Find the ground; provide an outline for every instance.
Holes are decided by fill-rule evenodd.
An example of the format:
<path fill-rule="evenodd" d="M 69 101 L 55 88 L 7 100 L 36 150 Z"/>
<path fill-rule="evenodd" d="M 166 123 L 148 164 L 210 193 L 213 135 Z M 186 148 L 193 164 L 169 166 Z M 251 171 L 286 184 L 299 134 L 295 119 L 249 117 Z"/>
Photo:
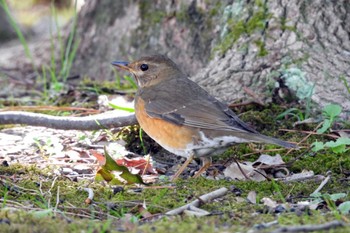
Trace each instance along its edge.
<path fill-rule="evenodd" d="M 146 135 L 141 133 L 138 126 L 93 131 L 61 130 L 19 125 L 0 125 L 0 232 L 186 232 L 296 232 L 302 226 L 305 231 L 324 231 L 329 227 L 331 232 L 350 232 L 350 197 L 349 193 L 350 173 L 350 155 L 349 144 L 343 143 L 336 148 L 327 146 L 317 151 L 311 144 L 315 142 L 330 142 L 339 138 L 349 138 L 349 123 L 335 117 L 325 131 L 317 133 L 317 129 L 321 128 L 320 122 L 332 119 L 324 113 L 309 110 L 307 104 L 296 101 L 287 104 L 281 100 L 264 105 L 256 99 L 250 102 L 239 100 L 231 106 L 243 120 L 262 133 L 297 143 L 300 149 L 291 151 L 268 145 L 246 144 L 234 146 L 221 155 L 213 158 L 213 165 L 202 178 L 191 178 L 199 166 L 193 162 L 178 181 L 170 181 L 171 176 L 184 160 L 166 152 Z M 2 111 L 14 110 L 31 111 L 54 115 L 85 115 L 107 110 L 110 106 L 99 103 L 102 95 L 117 96 L 119 105 L 122 97 L 127 103 L 134 98 L 135 86 L 131 78 L 116 76 L 116 81 L 109 83 L 94 83 L 87 77 L 82 77 L 78 83 L 72 79 L 47 82 L 43 77 L 35 84 L 4 75 L 10 70 L 1 70 L 1 83 L 4 88 L 0 90 L 0 106 Z M 132 172 L 141 174 L 145 184 L 118 184 L 94 179 L 101 168 L 101 155 L 105 155 L 104 147 L 112 157 L 127 164 Z M 197 200 L 201 208 L 170 216 L 167 212 Z M 0 64 L 19 49 L 15 42 L 1 48 Z M 202 196 L 222 188 L 227 188 L 227 192 L 205 203 Z M 146 171 L 133 165 L 149 161 L 148 152 L 151 156 L 150 166 Z"/>
<path fill-rule="evenodd" d="M 341 203 L 349 202 L 349 175 L 350 167 L 349 152 L 338 154 L 329 151 L 311 152 L 307 148 L 314 140 L 327 140 L 325 136 L 312 136 L 302 143 L 300 149 L 288 154 L 286 150 L 273 146 L 243 145 L 234 147 L 220 156 L 214 158 L 214 165 L 205 176 L 197 179 L 187 177 L 196 167 L 194 163 L 181 179 L 173 183 L 169 179 L 179 161 L 155 145 L 150 139 L 145 136 L 143 145 L 153 150 L 154 160 L 153 164 L 158 173 L 143 176 L 145 181 L 152 182 L 148 185 L 113 185 L 93 180 L 99 166 L 95 157 L 88 152 L 92 149 L 103 153 L 102 145 L 106 145 L 112 156 L 129 153 L 121 145 L 142 155 L 138 127 L 126 128 L 121 131 L 84 132 L 55 130 L 39 127 L 22 126 L 4 128 L 0 131 L 2 135 L 0 143 L 4 146 L 1 150 L 2 154 L 0 158 L 3 164 L 0 168 L 2 205 L 0 216 L 3 228 L 7 232 L 32 232 L 37 230 L 41 232 L 75 232 L 83 230 L 94 232 L 116 232 L 120 231 L 137 232 L 155 232 L 174 231 L 179 232 L 189 229 L 194 232 L 211 232 L 216 231 L 239 232 L 269 232 L 278 227 L 325 223 L 334 220 L 349 222 L 349 215 L 341 214 L 337 209 Z M 241 164 L 256 160 L 262 154 L 276 155 L 280 153 L 287 166 L 283 166 L 290 174 L 278 179 L 277 167 L 272 166 L 265 170 L 270 180 L 260 181 L 238 181 L 222 175 L 224 168 L 235 163 L 232 159 L 233 154 Z M 272 107 L 257 111 L 252 109 L 245 112 L 241 117 L 263 132 L 297 142 L 304 137 L 302 130 L 309 131 L 315 125 L 304 125 L 294 132 L 283 133 L 279 128 L 291 125 L 291 119 L 272 123 L 274 115 L 267 116 Z M 194 216 L 189 213 L 176 216 L 166 216 L 165 212 L 196 200 L 199 196 L 226 186 L 229 191 L 224 195 L 199 207 L 204 210 L 210 214 L 202 217 Z M 331 178 L 320 191 L 323 196 L 318 198 L 310 196 L 327 176 Z M 316 175 L 300 180 L 286 181 L 293 174 L 306 174 L 306 170 Z M 94 194 L 92 202 L 87 204 L 88 193 L 82 188 L 89 188 Z M 349 226 L 345 228 L 338 227 L 332 232 L 348 232 Z M 328 194 L 341 195 L 333 200 Z M 284 110 L 275 105 L 275 109 Z"/>

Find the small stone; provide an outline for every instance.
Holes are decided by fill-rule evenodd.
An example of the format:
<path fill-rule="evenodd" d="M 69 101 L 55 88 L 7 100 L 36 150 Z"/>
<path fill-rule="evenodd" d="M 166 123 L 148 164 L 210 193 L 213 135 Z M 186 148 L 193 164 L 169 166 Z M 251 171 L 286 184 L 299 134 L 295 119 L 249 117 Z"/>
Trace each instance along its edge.
<path fill-rule="evenodd" d="M 63 167 L 65 168 L 62 168 L 62 172 L 65 176 L 66 175 L 70 174 L 74 172 L 73 169 L 67 167 Z"/>
<path fill-rule="evenodd" d="M 113 190 L 113 194 L 115 195 L 116 194 L 124 191 L 124 188 L 121 186 L 116 186 L 118 187 L 114 187 Z"/>

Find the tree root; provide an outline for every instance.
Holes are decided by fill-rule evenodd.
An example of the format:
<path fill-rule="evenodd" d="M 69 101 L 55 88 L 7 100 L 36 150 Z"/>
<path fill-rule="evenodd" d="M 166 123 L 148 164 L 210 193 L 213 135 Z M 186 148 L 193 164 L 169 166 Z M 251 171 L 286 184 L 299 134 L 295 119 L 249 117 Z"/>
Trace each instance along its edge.
<path fill-rule="evenodd" d="M 27 112 L 15 111 L 7 111 L 5 112 L 0 112 L 0 125 L 9 124 L 21 124 L 35 126 L 43 126 L 49 128 L 69 130 L 97 130 L 101 129 L 114 128 L 137 124 L 137 121 L 135 115 L 132 115 L 120 117 L 116 117 L 108 113 L 99 114 L 90 116 L 80 117 L 73 117 L 53 116 L 44 114 Z"/>

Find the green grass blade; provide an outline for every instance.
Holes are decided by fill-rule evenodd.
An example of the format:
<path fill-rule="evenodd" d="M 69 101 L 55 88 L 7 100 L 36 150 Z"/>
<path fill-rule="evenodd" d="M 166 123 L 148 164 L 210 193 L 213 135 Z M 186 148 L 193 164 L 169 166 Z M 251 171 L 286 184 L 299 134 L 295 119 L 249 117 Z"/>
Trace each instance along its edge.
<path fill-rule="evenodd" d="M 0 0 L 0 6 L 2 7 L 6 14 L 9 20 L 10 24 L 15 31 L 25 51 L 25 55 L 30 59 L 33 66 L 34 68 L 34 65 L 33 58 L 26 40 L 19 27 L 17 23 L 13 17 L 11 13 L 5 0 Z M 35 70 L 36 72 L 36 69 Z"/>
<path fill-rule="evenodd" d="M 114 109 L 121 110 L 129 112 L 133 113 L 131 112 L 135 112 L 135 110 L 133 108 L 123 107 L 116 105 L 112 103 L 109 103 L 109 107 L 110 106 Z"/>
<path fill-rule="evenodd" d="M 62 74 L 59 76 L 63 77 L 64 82 L 65 82 L 68 76 L 69 72 L 70 72 L 69 67 L 71 67 L 71 64 L 69 64 L 70 59 L 69 58 L 73 52 L 75 46 L 76 47 L 77 45 L 72 43 L 76 33 L 77 23 L 77 1 L 75 1 L 75 8 L 73 22 L 72 29 L 69 36 L 67 46 L 65 51 L 64 60 L 62 64 L 62 69 L 60 74 Z M 77 43 L 76 41 L 75 43 Z M 72 47 L 73 45 L 73 49 Z M 72 52 L 71 50 L 72 48 Z"/>

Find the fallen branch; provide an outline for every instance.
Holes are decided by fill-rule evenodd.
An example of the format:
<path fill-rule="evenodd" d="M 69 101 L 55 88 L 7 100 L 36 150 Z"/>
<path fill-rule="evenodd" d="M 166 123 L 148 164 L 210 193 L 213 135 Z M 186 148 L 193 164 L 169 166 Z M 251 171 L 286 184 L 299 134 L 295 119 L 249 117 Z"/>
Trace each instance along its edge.
<path fill-rule="evenodd" d="M 117 117 L 108 112 L 106 113 L 88 116 L 82 117 L 73 117 L 53 116 L 44 114 L 27 112 L 15 111 L 6 111 L 4 112 L 0 112 L 0 125 L 9 124 L 22 124 L 34 126 L 43 126 L 49 128 L 69 130 L 94 130 L 114 128 L 137 124 L 137 121 L 135 115 L 124 116 L 122 117 Z"/>
<path fill-rule="evenodd" d="M 308 232 L 325 230 L 329 230 L 333 228 L 342 227 L 346 226 L 345 225 L 343 222 L 339 221 L 332 221 L 322 224 L 309 225 L 295 226 L 285 226 L 272 231 L 272 233 L 279 233 L 286 232 L 290 233 L 295 232 Z"/>
<path fill-rule="evenodd" d="M 166 215 L 176 215 L 181 213 L 186 210 L 190 208 L 190 206 L 199 207 L 201 203 L 207 203 L 212 200 L 225 195 L 228 191 L 228 189 L 226 188 L 221 188 L 219 189 L 214 191 L 207 194 L 201 196 L 196 200 L 190 203 L 173 210 L 167 212 Z"/>

